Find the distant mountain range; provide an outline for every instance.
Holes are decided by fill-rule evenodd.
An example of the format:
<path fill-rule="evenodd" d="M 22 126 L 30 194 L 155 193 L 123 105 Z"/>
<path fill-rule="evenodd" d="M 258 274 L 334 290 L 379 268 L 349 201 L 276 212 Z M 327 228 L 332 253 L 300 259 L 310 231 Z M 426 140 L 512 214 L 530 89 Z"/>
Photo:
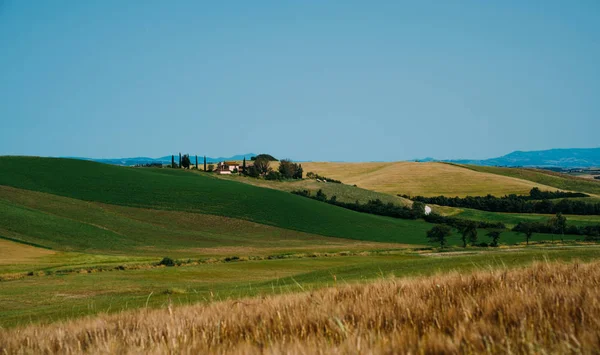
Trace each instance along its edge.
<path fill-rule="evenodd" d="M 482 160 L 469 160 L 465 159 L 457 160 L 437 160 L 432 158 L 428 158 L 418 161 L 441 161 L 462 164 L 466 164 L 486 166 L 528 167 L 557 168 L 577 168 L 600 167 L 600 148 L 574 148 L 570 149 L 555 149 L 536 151 L 516 151 L 500 157 Z"/>
<path fill-rule="evenodd" d="M 78 159 L 87 160 L 114 165 L 129 166 L 142 165 L 155 163 L 169 165 L 173 156 L 169 155 L 157 158 L 141 157 L 122 158 L 106 159 L 99 159 L 76 157 L 71 158 Z M 236 155 L 229 157 L 207 157 L 207 162 L 217 162 L 229 160 L 243 160 L 244 156 L 248 160 L 257 155 L 253 153 L 247 153 L 249 154 Z M 203 156 L 198 156 L 199 165 L 203 163 Z M 191 164 L 195 164 L 195 156 L 190 156 Z M 178 154 L 174 156 L 176 164 L 179 160 Z"/>
<path fill-rule="evenodd" d="M 516 151 L 500 157 L 488 159 L 480 160 L 458 159 L 460 160 L 440 160 L 432 158 L 419 159 L 418 162 L 446 162 L 487 166 L 528 167 L 559 168 L 577 168 L 600 167 L 600 148 L 575 148 L 571 149 L 555 149 L 536 151 Z M 128 158 L 106 159 L 76 158 L 110 164 L 127 166 L 131 166 L 155 163 L 166 164 L 171 164 L 171 156 L 167 155 L 159 158 L 138 157 Z M 249 160 L 258 154 L 251 153 L 224 157 L 207 157 L 207 162 L 216 162 L 228 160 L 243 160 L 244 157 Z M 199 163 L 203 163 L 203 157 L 199 156 Z M 191 158 L 193 165 L 195 162 L 195 158 L 193 155 Z M 178 162 L 178 155 L 175 155 L 175 161 Z"/>

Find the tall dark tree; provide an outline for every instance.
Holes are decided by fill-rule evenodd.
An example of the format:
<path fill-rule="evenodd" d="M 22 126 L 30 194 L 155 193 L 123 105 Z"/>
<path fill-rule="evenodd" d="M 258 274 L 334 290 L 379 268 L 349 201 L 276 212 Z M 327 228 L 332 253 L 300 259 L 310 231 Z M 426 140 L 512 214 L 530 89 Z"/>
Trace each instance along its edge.
<path fill-rule="evenodd" d="M 199 156 L 195 155 L 195 162 L 196 170 L 198 170 L 198 157 Z"/>
<path fill-rule="evenodd" d="M 444 248 L 447 243 L 447 239 L 451 234 L 451 226 L 441 224 L 434 226 L 431 230 L 427 231 L 427 237 L 431 243 L 439 243 L 441 248 Z"/>
<path fill-rule="evenodd" d="M 207 165 L 206 156 L 204 156 L 204 171 L 208 170 L 207 169 Z"/>
<path fill-rule="evenodd" d="M 476 243 L 477 239 L 477 228 L 475 223 L 473 222 L 467 222 L 460 226 L 459 231 L 461 234 L 461 238 L 463 243 L 463 247 L 466 248 L 468 242 L 472 245 Z"/>
<path fill-rule="evenodd" d="M 285 179 L 292 179 L 296 172 L 296 164 L 294 164 L 291 160 L 287 159 L 282 159 L 280 162 L 278 170 Z"/>
<path fill-rule="evenodd" d="M 425 214 L 425 204 L 421 203 L 423 202 L 415 201 L 413 204 L 411 208 L 412 213 L 414 214 L 415 218 L 420 218 L 424 216 Z"/>
<path fill-rule="evenodd" d="M 179 154 L 179 168 L 183 167 L 182 166 L 181 163 L 182 165 L 182 156 L 180 152 Z"/>
<path fill-rule="evenodd" d="M 549 221 L 550 226 L 552 227 L 554 231 L 561 234 L 561 241 L 565 240 L 564 239 L 564 233 L 567 227 L 567 218 L 563 216 L 563 214 L 559 212 L 554 216 Z"/>
<path fill-rule="evenodd" d="M 499 243 L 500 236 L 502 232 L 499 230 L 495 230 L 488 232 L 486 235 L 492 240 L 489 246 L 496 247 L 500 244 Z"/>
<path fill-rule="evenodd" d="M 535 223 L 527 222 L 519 222 L 514 228 L 513 230 L 519 233 L 521 233 L 525 235 L 526 241 L 527 246 L 536 228 L 534 224 Z"/>
<path fill-rule="evenodd" d="M 254 167 L 258 173 L 258 174 L 263 176 L 267 174 L 271 169 L 269 160 L 268 160 L 264 158 L 260 158 L 256 160 L 255 159 Z"/>
<path fill-rule="evenodd" d="M 296 170 L 296 171 L 293 177 L 295 179 L 302 179 L 303 177 L 303 169 L 301 164 L 298 164 Z"/>
<path fill-rule="evenodd" d="M 190 157 L 189 159 L 189 154 L 184 154 L 181 160 L 181 165 L 180 167 L 187 169 L 189 169 L 191 164 Z"/>
<path fill-rule="evenodd" d="M 171 168 L 175 168 L 174 154 L 173 156 L 172 154 L 172 157 Z"/>

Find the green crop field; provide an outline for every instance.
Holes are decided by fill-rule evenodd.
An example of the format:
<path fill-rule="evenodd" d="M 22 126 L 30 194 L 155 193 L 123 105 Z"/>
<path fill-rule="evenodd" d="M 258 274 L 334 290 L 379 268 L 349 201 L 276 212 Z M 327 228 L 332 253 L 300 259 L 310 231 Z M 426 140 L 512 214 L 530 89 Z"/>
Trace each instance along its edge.
<path fill-rule="evenodd" d="M 370 241 L 420 244 L 425 231 L 430 227 L 426 222 L 401 220 L 358 213 L 272 189 L 261 188 L 242 183 L 217 179 L 186 171 L 167 169 L 140 169 L 119 167 L 84 161 L 65 159 L 0 157 L 0 185 L 48 193 L 86 201 L 141 208 L 189 212 L 229 217 L 292 230 L 324 236 Z M 23 219 L 43 217 L 34 211 L 4 205 L 8 221 L 0 221 L 17 228 Z M 59 225 L 54 215 L 41 220 L 35 228 L 42 230 Z M 92 227 L 69 224 L 68 229 L 81 231 L 81 235 L 90 235 Z M 97 232 L 103 234 L 102 238 L 108 241 L 120 238 L 108 228 Z M 133 243 L 126 238 L 115 244 L 116 249 L 121 243 Z"/>
<path fill-rule="evenodd" d="M 299 248 L 347 248 L 351 241 L 347 239 L 325 237 L 227 217 L 177 211 L 136 208 L 90 202 L 43 193 L 0 186 L 0 236 L 6 237 L 62 251 L 73 251 L 93 253 L 160 256 L 166 253 L 172 256 L 191 256 L 201 254 L 218 254 L 238 248 L 237 253 L 247 254 L 259 248 L 266 251 L 280 250 L 295 250 Z"/>

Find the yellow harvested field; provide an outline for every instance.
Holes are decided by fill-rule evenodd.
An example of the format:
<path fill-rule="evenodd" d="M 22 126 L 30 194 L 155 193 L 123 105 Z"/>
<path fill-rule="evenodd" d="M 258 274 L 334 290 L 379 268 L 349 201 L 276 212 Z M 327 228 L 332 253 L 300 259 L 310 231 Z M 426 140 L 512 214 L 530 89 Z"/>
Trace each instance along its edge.
<path fill-rule="evenodd" d="M 534 187 L 538 187 L 543 190 L 556 190 L 556 188 L 521 179 L 487 173 L 479 172 L 453 165 L 442 163 L 393 162 L 383 163 L 349 163 L 311 162 L 302 164 L 305 173 L 313 172 L 322 176 L 342 181 L 344 183 L 375 191 L 394 195 L 399 194 L 430 196 L 442 195 L 463 197 L 468 195 L 475 196 L 491 194 L 497 196 L 508 194 L 526 194 Z"/>
<path fill-rule="evenodd" d="M 29 263 L 33 263 L 38 259 L 46 256 L 55 254 L 55 252 L 50 250 L 22 244 L 8 240 L 0 239 L 0 265 L 5 265 Z"/>

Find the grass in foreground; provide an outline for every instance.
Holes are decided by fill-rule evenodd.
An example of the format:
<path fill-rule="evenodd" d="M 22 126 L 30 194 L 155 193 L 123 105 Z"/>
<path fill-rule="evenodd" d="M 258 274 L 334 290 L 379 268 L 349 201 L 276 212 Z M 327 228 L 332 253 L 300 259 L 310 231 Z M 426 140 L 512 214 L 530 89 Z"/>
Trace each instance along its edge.
<path fill-rule="evenodd" d="M 392 279 L 364 285 L 343 286 L 299 294 L 221 302 L 212 304 L 173 308 L 170 304 L 163 310 L 144 310 L 81 320 L 47 326 L 32 326 L 16 330 L 0 330 L 0 352 L 7 353 L 156 353 L 328 353 L 392 353 L 401 350 L 407 353 L 595 353 L 600 347 L 600 305 L 598 301 L 600 286 L 600 262 L 589 263 L 559 264 L 539 263 L 527 268 L 514 270 L 498 269 L 465 274 L 454 273 L 417 279 Z"/>

